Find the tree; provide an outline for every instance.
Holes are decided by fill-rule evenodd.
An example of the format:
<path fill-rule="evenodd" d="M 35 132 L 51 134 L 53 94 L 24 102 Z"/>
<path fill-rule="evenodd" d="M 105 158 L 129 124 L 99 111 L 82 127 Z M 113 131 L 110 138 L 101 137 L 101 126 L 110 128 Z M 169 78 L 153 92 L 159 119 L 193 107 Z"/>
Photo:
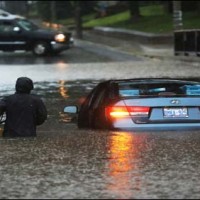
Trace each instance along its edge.
<path fill-rule="evenodd" d="M 28 1 L 5 1 L 5 7 L 6 11 L 10 12 L 11 13 L 20 15 L 24 16 L 28 16 L 27 15 L 28 8 L 27 10 Z"/>
<path fill-rule="evenodd" d="M 37 1 L 37 4 L 38 12 L 41 18 L 45 20 L 55 22 L 60 19 L 66 19 L 68 17 L 72 16 L 73 8 L 71 1 L 57 1 L 53 0 L 55 1 Z"/>
<path fill-rule="evenodd" d="M 63 19 L 65 19 L 73 16 L 73 9 L 74 11 L 73 4 L 72 5 L 71 1 L 60 1 L 56 0 L 55 2 L 56 4 L 56 17 L 58 20 Z"/>
<path fill-rule="evenodd" d="M 173 1 L 173 18 L 174 30 L 177 30 L 182 29 L 183 24 L 182 21 L 182 12 L 181 5 L 181 1 Z"/>
<path fill-rule="evenodd" d="M 50 1 L 50 5 L 51 15 L 51 21 L 52 23 L 56 21 L 57 17 L 56 16 L 56 2 L 54 1 Z"/>
<path fill-rule="evenodd" d="M 171 1 L 163 1 L 161 2 L 163 5 L 166 13 L 170 13 L 170 15 L 173 11 L 173 2 Z"/>
<path fill-rule="evenodd" d="M 37 1 L 37 8 L 39 16 L 44 20 L 49 21 L 51 20 L 51 10 L 49 1 Z"/>
<path fill-rule="evenodd" d="M 81 39 L 82 37 L 82 23 L 81 8 L 81 1 L 74 1 L 75 7 L 75 18 L 76 30 L 76 34 L 77 38 Z"/>
<path fill-rule="evenodd" d="M 136 21 L 141 17 L 139 7 L 139 1 L 137 0 L 133 0 L 135 1 L 128 1 L 129 8 L 130 12 L 131 18 L 132 21 Z"/>
<path fill-rule="evenodd" d="M 200 12 L 200 1 L 198 1 L 197 4 L 197 13 L 199 16 Z"/>

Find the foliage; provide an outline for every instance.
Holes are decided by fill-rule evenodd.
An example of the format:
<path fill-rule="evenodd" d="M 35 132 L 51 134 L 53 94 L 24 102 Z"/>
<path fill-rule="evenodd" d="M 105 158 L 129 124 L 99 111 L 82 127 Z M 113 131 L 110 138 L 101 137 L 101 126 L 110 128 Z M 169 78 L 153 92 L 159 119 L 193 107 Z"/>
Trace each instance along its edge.
<path fill-rule="evenodd" d="M 136 30 L 141 31 L 155 33 L 163 33 L 172 32 L 173 30 L 173 18 L 172 14 L 168 13 L 166 13 L 162 5 L 151 5 L 149 6 L 141 6 L 140 9 L 141 18 L 133 23 L 133 22 L 128 19 L 130 19 L 130 15 L 129 11 L 126 11 L 121 13 L 106 17 L 98 19 L 92 19 L 87 22 L 86 22 L 82 25 L 86 28 L 90 27 L 91 28 L 97 26 L 104 26 L 117 27 Z M 199 25 L 200 16 L 195 12 L 185 12 L 183 15 L 183 28 L 188 29 L 196 28 L 200 28 Z"/>
<path fill-rule="evenodd" d="M 150 4 L 150 2 L 144 4 L 140 4 L 140 14 L 141 16 L 139 20 L 135 21 L 130 21 L 130 11 L 128 10 L 112 15 L 104 17 L 99 18 L 95 18 L 96 14 L 93 9 L 94 5 L 91 4 L 91 1 L 80 1 L 83 12 L 82 15 L 83 28 L 91 28 L 97 26 L 106 26 L 124 28 L 137 30 L 146 32 L 159 33 L 173 32 L 173 14 L 165 11 L 167 10 L 164 7 L 164 3 L 157 4 L 158 2 Z M 57 15 L 60 23 L 69 26 L 75 27 L 75 23 L 73 14 L 76 1 L 68 1 L 72 4 L 68 7 L 66 1 L 57 1 L 57 8 L 61 14 Z M 198 12 L 183 11 L 183 28 L 200 28 L 199 25 L 200 16 Z M 50 10 L 49 1 L 38 1 L 40 10 L 43 14 L 43 19 L 48 18 L 47 13 L 49 14 Z"/>
<path fill-rule="evenodd" d="M 44 20 L 51 20 L 51 16 L 48 14 L 51 13 L 50 10 L 50 5 L 49 1 L 37 1 L 37 8 L 39 16 Z"/>
<path fill-rule="evenodd" d="M 168 21 L 171 16 L 166 16 L 163 8 L 162 5 L 152 5 L 150 6 L 141 6 L 140 9 L 140 13 L 142 17 L 139 21 L 133 23 L 129 20 L 130 18 L 130 13 L 129 11 L 125 11 L 121 13 L 106 17 L 97 19 L 92 19 L 85 23 L 84 22 L 84 27 L 104 26 L 108 26 L 126 28 L 130 29 L 143 30 L 148 32 L 152 32 L 152 26 L 159 29 L 159 32 L 165 31 L 171 27 L 165 27 L 166 25 L 166 21 Z M 163 17 L 156 18 L 154 17 L 157 16 L 161 16 Z M 146 25 L 142 24 L 146 22 Z M 161 22 L 163 21 L 164 23 Z M 160 26 L 159 28 L 157 27 Z"/>
<path fill-rule="evenodd" d="M 71 1 L 55 1 L 56 3 L 56 17 L 58 20 L 61 19 L 68 18 L 72 16 L 73 16 L 73 7 L 71 3 L 69 2 Z"/>
<path fill-rule="evenodd" d="M 55 1 L 54 0 L 55 4 L 56 20 L 60 20 L 68 18 L 74 17 L 74 10 L 76 5 L 78 1 L 63 1 L 57 0 L 59 1 Z M 37 1 L 37 7 L 38 13 L 43 20 L 51 20 L 51 1 Z M 82 14 L 84 15 L 92 12 L 93 10 L 94 5 L 94 1 L 79 1 L 82 9 Z"/>
<path fill-rule="evenodd" d="M 140 11 L 142 16 L 151 16 L 164 15 L 165 13 L 165 12 L 164 8 L 162 4 L 160 4 L 158 5 L 142 6 L 140 7 Z"/>

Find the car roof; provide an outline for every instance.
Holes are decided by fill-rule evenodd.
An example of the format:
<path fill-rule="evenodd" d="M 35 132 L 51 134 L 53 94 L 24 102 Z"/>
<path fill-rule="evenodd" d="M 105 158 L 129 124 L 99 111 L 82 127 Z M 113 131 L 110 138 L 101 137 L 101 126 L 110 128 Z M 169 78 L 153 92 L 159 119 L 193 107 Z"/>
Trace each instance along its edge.
<path fill-rule="evenodd" d="M 133 82 L 137 83 L 141 83 L 139 82 L 143 83 L 145 82 L 146 83 L 165 83 L 163 82 L 168 83 L 166 82 L 173 83 L 200 83 L 197 81 L 188 80 L 182 79 L 166 78 L 134 78 L 130 79 L 114 79 L 107 81 L 104 82 L 115 83 L 126 83 L 130 82 L 135 83 Z"/>
<path fill-rule="evenodd" d="M 19 18 L 24 19 L 24 17 L 17 15 L 15 15 L 1 9 L 0 10 L 0 20 L 9 20 L 18 19 Z"/>
<path fill-rule="evenodd" d="M 171 84 L 175 83 L 180 84 L 199 84 L 200 86 L 200 82 L 196 81 L 189 80 L 183 79 L 165 78 L 132 78 L 128 79 L 113 79 L 101 81 L 97 86 L 98 87 L 108 87 L 112 85 L 120 84 L 120 83 L 124 84 L 128 83 L 143 84 L 156 84 L 167 83 Z"/>

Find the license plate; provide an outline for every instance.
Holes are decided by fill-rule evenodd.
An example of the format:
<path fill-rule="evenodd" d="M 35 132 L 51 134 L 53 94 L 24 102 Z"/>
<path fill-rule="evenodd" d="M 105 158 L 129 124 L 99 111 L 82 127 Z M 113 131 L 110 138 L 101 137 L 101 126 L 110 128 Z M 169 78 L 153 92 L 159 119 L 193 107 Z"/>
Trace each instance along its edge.
<path fill-rule="evenodd" d="M 171 118 L 187 118 L 188 116 L 188 112 L 187 108 L 164 108 L 164 117 Z"/>

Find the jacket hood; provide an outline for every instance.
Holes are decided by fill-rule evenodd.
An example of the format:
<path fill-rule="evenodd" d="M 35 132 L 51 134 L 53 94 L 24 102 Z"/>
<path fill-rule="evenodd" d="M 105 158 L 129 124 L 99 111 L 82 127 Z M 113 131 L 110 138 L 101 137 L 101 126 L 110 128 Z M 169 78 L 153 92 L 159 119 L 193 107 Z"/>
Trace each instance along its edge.
<path fill-rule="evenodd" d="M 26 77 L 21 77 L 17 79 L 15 87 L 17 93 L 30 93 L 30 91 L 34 88 L 33 85 L 33 81 L 30 79 Z"/>

